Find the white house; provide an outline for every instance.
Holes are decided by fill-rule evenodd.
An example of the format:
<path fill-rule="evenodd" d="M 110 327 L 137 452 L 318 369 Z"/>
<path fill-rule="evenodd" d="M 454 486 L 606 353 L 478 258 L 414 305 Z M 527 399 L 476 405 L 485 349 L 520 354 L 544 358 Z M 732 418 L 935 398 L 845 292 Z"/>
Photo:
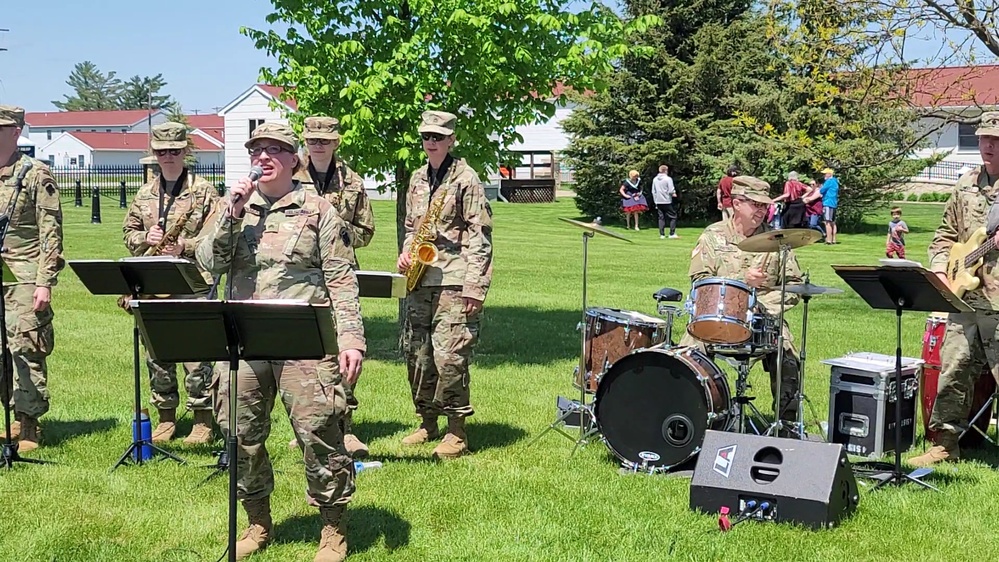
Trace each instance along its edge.
<path fill-rule="evenodd" d="M 167 121 L 166 113 L 161 110 L 156 110 L 151 113 L 145 110 L 116 110 L 112 111 L 29 112 L 25 114 L 24 134 L 39 147 L 50 142 L 63 133 L 71 132 L 112 133 L 144 132 L 148 134 L 150 123 L 154 125 Z"/>
<path fill-rule="evenodd" d="M 286 114 L 297 110 L 297 106 L 293 100 L 286 102 L 281 101 L 279 97 L 283 91 L 283 88 L 262 84 L 256 84 L 246 90 L 219 111 L 218 115 L 223 119 L 223 130 L 225 174 L 226 185 L 234 185 L 239 179 L 248 175 L 250 167 L 249 157 L 244 144 L 253 130 L 259 125 L 265 122 L 274 122 L 287 123 Z M 276 110 L 271 108 L 271 102 L 279 104 Z"/>
<path fill-rule="evenodd" d="M 928 135 L 929 146 L 914 153 L 915 157 L 927 157 L 937 154 L 946 154 L 942 162 L 922 172 L 916 179 L 931 179 L 956 180 L 960 169 L 967 165 L 978 165 L 982 163 L 979 151 L 975 120 L 982 112 L 999 108 L 999 65 L 980 65 L 912 70 L 912 101 L 924 114 L 914 126 L 916 131 Z M 954 123 L 955 117 L 968 119 L 968 123 Z"/>
<path fill-rule="evenodd" d="M 85 168 L 101 166 L 138 166 L 140 158 L 147 154 L 149 143 L 149 135 L 144 132 L 66 132 L 58 135 L 51 141 L 37 149 L 35 157 L 48 162 L 50 166 L 61 168 Z M 200 165 L 209 165 L 222 166 L 224 153 L 222 142 L 200 135 L 191 135 L 195 142 L 194 155 Z"/>

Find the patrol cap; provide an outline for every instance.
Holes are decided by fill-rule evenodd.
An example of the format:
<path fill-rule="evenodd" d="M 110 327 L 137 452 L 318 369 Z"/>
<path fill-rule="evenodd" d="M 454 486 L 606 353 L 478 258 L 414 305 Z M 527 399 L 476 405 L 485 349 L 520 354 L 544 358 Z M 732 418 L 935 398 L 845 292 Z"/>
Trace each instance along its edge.
<path fill-rule="evenodd" d="M 336 140 L 340 138 L 339 127 L 340 124 L 338 119 L 332 117 L 318 116 L 311 116 L 304 119 L 303 136 L 306 139 L 325 139 Z"/>
<path fill-rule="evenodd" d="M 419 133 L 437 133 L 449 136 L 454 134 L 457 120 L 457 116 L 451 113 L 439 111 L 425 111 L 422 115 L 421 123 L 418 130 Z"/>
<path fill-rule="evenodd" d="M 999 112 L 994 111 L 983 113 L 978 127 L 976 131 L 976 135 L 981 136 L 992 136 L 999 137 Z"/>
<path fill-rule="evenodd" d="M 24 109 L 16 106 L 0 105 L 0 126 L 13 126 L 23 128 L 24 122 Z"/>
<path fill-rule="evenodd" d="M 299 149 L 299 144 L 296 135 L 289 125 L 271 122 L 266 122 L 257 126 L 254 130 L 249 139 L 244 145 L 246 148 L 250 148 L 257 140 L 268 139 L 276 141 L 286 145 L 291 148 L 293 152 L 297 153 Z"/>
<path fill-rule="evenodd" d="M 742 175 L 733 178 L 733 186 L 731 192 L 732 197 L 741 196 L 754 201 L 767 204 L 771 204 L 773 202 L 769 195 L 770 187 L 768 183 L 755 177 Z"/>
<path fill-rule="evenodd" d="M 153 150 L 178 149 L 182 149 L 188 146 L 187 127 L 181 123 L 169 121 L 152 127 L 152 136 L 150 145 Z"/>

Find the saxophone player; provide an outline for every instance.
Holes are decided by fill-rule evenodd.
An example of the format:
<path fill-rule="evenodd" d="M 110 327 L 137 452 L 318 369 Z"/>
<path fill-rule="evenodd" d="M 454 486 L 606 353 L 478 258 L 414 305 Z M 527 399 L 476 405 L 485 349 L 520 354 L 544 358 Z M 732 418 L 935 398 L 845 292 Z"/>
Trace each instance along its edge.
<path fill-rule="evenodd" d="M 423 420 L 417 429 L 401 441 L 406 445 L 420 445 L 440 438 L 439 416 L 447 417 L 447 432 L 432 453 L 436 458 L 456 458 L 469 451 L 464 419 L 473 414 L 469 389 L 469 365 L 473 349 L 478 339 L 481 311 L 490 285 L 492 273 L 492 212 L 477 173 L 462 159 L 456 159 L 449 152 L 455 141 L 456 115 L 447 112 L 425 111 L 418 129 L 429 164 L 412 174 L 407 195 L 404 248 L 397 261 L 398 271 L 406 274 L 411 288 L 406 303 L 404 346 L 415 413 Z M 417 255 L 431 257 L 419 262 Z"/>
<path fill-rule="evenodd" d="M 150 145 L 161 172 L 140 187 L 124 220 L 123 227 L 124 244 L 133 256 L 147 255 L 159 247 L 158 253 L 195 260 L 196 238 L 219 198 L 216 190 L 209 182 L 185 168 L 185 158 L 189 153 L 187 129 L 182 123 L 166 122 L 152 128 Z M 163 443 L 173 439 L 176 429 L 176 410 L 179 404 L 179 397 L 176 364 L 153 361 L 147 352 L 146 362 L 149 370 L 152 403 L 158 411 L 158 424 L 151 433 L 153 443 Z M 188 394 L 187 407 L 194 415 L 194 425 L 184 444 L 208 444 L 212 438 L 212 402 L 209 388 L 212 378 L 212 364 L 208 362 L 184 363 L 186 389 Z M 186 221 L 176 242 L 164 241 L 164 236 L 181 220 Z M 202 269 L 206 282 L 212 283 L 212 277 Z M 177 295 L 173 298 L 192 297 Z"/>

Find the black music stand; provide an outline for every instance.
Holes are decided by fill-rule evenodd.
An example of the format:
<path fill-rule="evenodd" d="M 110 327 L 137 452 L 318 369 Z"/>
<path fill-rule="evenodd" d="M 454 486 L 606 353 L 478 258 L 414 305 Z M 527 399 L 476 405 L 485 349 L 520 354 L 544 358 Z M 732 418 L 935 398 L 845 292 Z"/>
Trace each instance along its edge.
<path fill-rule="evenodd" d="M 874 309 L 895 310 L 897 327 L 895 399 L 895 461 L 890 470 L 884 470 L 880 473 L 889 475 L 873 487 L 874 490 L 890 482 L 899 485 L 909 481 L 934 490 L 938 489 L 910 474 L 903 473 L 901 466 L 901 406 L 902 400 L 901 349 L 901 319 L 903 310 L 929 312 L 972 312 L 971 308 L 961 300 L 932 272 L 921 267 L 901 266 L 834 266 L 834 271 Z"/>
<path fill-rule="evenodd" d="M 132 294 L 132 303 L 143 294 L 197 294 L 207 292 L 209 288 L 196 265 L 188 260 L 167 256 L 125 258 L 118 260 L 74 260 L 67 262 L 88 290 L 95 295 L 117 295 Z M 129 460 L 138 465 L 143 465 L 142 446 L 151 447 L 154 456 L 159 454 L 185 465 L 185 460 L 142 438 L 140 430 L 133 432 L 133 441 L 113 467 L 112 471 Z M 133 356 L 135 427 L 139 429 L 141 422 L 141 373 L 139 343 L 139 328 L 137 322 L 133 321 Z"/>
<path fill-rule="evenodd" d="M 224 465 L 222 456 L 217 471 L 229 470 L 229 507 L 228 554 L 229 561 L 235 562 L 236 525 L 237 449 L 235 396 L 238 361 L 261 360 L 320 359 L 335 351 L 336 333 L 329 307 L 314 305 L 301 301 L 277 300 L 216 301 L 180 300 L 133 301 L 133 311 L 151 356 L 157 360 L 171 362 L 200 361 L 227 361 L 229 365 L 228 409 L 227 446 L 224 455 L 228 457 Z"/>
<path fill-rule="evenodd" d="M 359 270 L 355 272 L 358 281 L 359 291 L 359 297 L 378 298 L 397 298 L 402 299 L 407 296 L 406 283 L 406 276 L 397 273 Z"/>

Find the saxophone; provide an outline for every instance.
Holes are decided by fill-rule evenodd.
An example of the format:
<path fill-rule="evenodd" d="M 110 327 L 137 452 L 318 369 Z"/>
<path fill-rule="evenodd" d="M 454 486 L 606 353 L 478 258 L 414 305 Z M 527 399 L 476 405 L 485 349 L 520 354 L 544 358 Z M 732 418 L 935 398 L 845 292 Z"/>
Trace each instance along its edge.
<path fill-rule="evenodd" d="M 409 252 L 411 263 L 405 274 L 407 279 L 407 291 L 412 292 L 419 283 L 428 265 L 434 264 L 438 257 L 438 250 L 434 242 L 438 235 L 440 218 L 447 195 L 446 189 L 442 189 L 431 203 L 411 243 Z"/>
<path fill-rule="evenodd" d="M 170 230 L 166 232 L 160 242 L 154 246 L 150 246 L 142 255 L 144 257 L 156 256 L 160 255 L 165 247 L 176 243 L 182 233 L 184 228 L 190 217 L 190 213 L 181 216 Z M 126 294 L 119 297 L 117 301 L 118 306 L 130 314 L 132 314 L 129 303 L 132 298 L 132 294 Z"/>

